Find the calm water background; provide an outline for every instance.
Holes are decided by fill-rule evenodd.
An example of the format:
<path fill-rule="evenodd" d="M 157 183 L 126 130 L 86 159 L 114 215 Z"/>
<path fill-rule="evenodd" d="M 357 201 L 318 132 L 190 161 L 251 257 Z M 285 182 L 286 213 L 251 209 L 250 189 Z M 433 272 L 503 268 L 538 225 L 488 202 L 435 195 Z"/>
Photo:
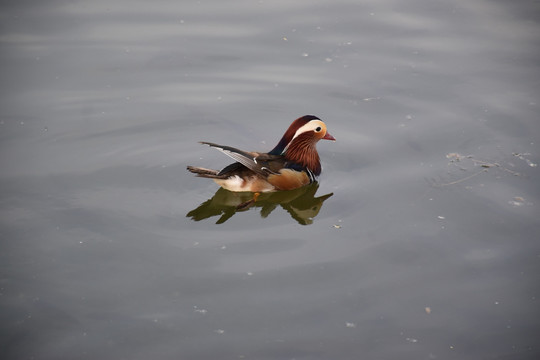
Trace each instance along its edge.
<path fill-rule="evenodd" d="M 540 168 L 540 121 L 538 112 L 540 89 L 540 4 L 534 1 L 220 1 L 4 1 L 1 6 L 0 189 L 1 193 L 0 268 L 0 358 L 6 359 L 540 359 Z M 332 193 L 310 225 L 300 225 L 280 206 L 264 219 L 257 207 L 236 214 L 218 226 L 215 217 L 195 222 L 185 215 L 213 196 L 217 185 L 185 172 L 186 164 L 218 168 L 230 163 L 227 157 L 196 142 L 203 139 L 251 150 L 270 150 L 293 119 L 307 113 L 323 118 L 338 142 L 321 142 L 318 146 L 324 168 L 317 196 Z"/>

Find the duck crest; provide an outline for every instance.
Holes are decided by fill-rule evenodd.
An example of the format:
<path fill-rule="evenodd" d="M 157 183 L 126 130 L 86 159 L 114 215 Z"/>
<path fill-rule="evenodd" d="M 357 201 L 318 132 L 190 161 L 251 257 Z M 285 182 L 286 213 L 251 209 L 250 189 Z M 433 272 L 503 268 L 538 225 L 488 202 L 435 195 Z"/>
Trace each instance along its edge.
<path fill-rule="evenodd" d="M 318 153 L 316 150 L 314 138 L 311 133 L 304 133 L 297 136 L 288 146 L 284 155 L 287 162 L 289 162 L 291 167 L 296 167 L 293 165 L 300 165 L 301 168 L 307 169 L 316 176 L 319 176 L 322 170 Z"/>
<path fill-rule="evenodd" d="M 293 122 L 289 127 L 279 142 L 268 154 L 275 155 L 282 155 L 289 144 L 293 138 L 295 134 L 298 129 L 312 120 L 320 120 L 319 118 L 313 115 L 304 115 Z"/>

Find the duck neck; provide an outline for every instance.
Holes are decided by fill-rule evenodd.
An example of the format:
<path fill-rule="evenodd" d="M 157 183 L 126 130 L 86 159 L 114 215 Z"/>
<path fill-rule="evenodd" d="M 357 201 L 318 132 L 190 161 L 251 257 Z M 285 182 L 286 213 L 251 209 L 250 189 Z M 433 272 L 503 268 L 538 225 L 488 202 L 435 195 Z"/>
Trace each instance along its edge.
<path fill-rule="evenodd" d="M 307 168 L 316 176 L 320 175 L 321 169 L 320 159 L 316 148 L 316 144 L 313 140 L 313 137 L 300 135 L 293 139 L 286 149 L 285 154 L 285 159 L 289 162 L 300 165 L 303 168 Z"/>

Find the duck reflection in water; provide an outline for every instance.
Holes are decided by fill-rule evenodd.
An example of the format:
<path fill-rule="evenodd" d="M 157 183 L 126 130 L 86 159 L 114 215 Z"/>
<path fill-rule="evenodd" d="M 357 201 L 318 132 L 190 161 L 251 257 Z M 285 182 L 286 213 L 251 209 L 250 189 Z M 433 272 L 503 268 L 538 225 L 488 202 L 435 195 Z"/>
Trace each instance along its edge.
<path fill-rule="evenodd" d="M 331 197 L 333 193 L 317 197 L 314 197 L 319 187 L 317 181 L 295 190 L 261 193 L 254 201 L 252 192 L 235 192 L 229 191 L 223 188 L 219 188 L 212 198 L 204 202 L 195 209 L 191 210 L 186 216 L 195 221 L 207 219 L 216 216 L 220 216 L 215 224 L 221 224 L 225 222 L 238 212 L 246 211 L 250 208 L 260 208 L 260 215 L 264 218 L 268 217 L 273 210 L 280 206 L 285 210 L 299 223 L 303 225 L 309 225 L 318 214 L 325 200 Z"/>

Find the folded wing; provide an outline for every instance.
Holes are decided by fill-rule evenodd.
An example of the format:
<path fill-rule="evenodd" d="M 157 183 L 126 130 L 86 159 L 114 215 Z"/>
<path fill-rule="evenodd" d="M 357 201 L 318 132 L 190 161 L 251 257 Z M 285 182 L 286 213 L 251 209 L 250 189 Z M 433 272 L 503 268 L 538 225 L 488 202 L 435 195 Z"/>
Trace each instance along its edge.
<path fill-rule="evenodd" d="M 201 143 L 217 149 L 251 170 L 265 177 L 272 175 L 278 175 L 277 170 L 272 162 L 282 162 L 284 158 L 280 155 L 261 154 L 256 152 L 246 152 L 233 147 L 220 145 L 209 142 L 199 142 Z"/>

